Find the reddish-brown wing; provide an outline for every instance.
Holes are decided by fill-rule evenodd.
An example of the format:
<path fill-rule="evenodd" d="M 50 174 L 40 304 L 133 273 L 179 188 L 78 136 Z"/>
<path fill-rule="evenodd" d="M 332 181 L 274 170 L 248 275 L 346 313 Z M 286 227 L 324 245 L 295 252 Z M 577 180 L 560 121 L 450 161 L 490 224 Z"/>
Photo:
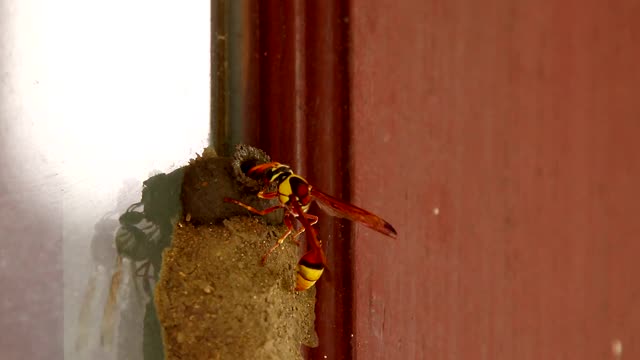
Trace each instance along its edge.
<path fill-rule="evenodd" d="M 317 200 L 317 202 L 324 211 L 333 216 L 344 218 L 361 223 L 368 227 L 393 238 L 397 238 L 397 233 L 393 226 L 383 219 L 374 214 L 327 194 L 314 187 L 311 187 L 311 195 L 314 200 Z"/>

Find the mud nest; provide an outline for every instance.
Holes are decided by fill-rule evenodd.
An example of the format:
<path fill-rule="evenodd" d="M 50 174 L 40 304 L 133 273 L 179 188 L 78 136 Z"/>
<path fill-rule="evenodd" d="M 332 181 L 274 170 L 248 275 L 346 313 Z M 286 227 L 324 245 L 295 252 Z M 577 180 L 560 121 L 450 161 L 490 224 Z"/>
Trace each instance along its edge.
<path fill-rule="evenodd" d="M 242 201 L 246 199 L 265 208 L 265 202 L 256 201 L 248 191 L 252 186 L 239 184 L 235 179 L 233 158 L 220 158 L 206 153 L 190 163 L 185 170 L 182 193 L 183 217 L 174 230 L 172 245 L 164 251 L 160 279 L 155 290 L 155 300 L 158 316 L 163 329 L 164 348 L 167 359 L 301 359 L 300 345 L 317 346 L 318 340 L 314 330 L 315 287 L 302 293 L 293 291 L 295 279 L 295 267 L 300 255 L 300 249 L 289 239 L 270 255 L 264 267 L 259 260 L 286 229 L 281 225 L 269 225 L 264 218 L 251 216 L 237 205 L 222 203 L 223 196 L 235 197 Z M 269 222 L 278 222 L 277 217 Z"/>

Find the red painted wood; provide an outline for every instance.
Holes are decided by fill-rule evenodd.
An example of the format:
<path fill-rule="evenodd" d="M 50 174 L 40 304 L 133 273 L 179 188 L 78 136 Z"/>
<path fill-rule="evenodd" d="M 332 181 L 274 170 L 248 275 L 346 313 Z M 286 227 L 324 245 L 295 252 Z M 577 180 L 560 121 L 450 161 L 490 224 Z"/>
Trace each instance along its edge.
<path fill-rule="evenodd" d="M 246 112 L 245 141 L 267 150 L 274 160 L 294 166 L 299 172 L 304 173 L 309 149 L 304 142 L 295 139 L 307 139 L 306 94 L 307 89 L 306 76 L 306 18 L 304 2 L 284 1 L 276 1 L 268 2 L 252 1 L 247 3 L 249 15 L 248 28 L 248 49 L 250 55 L 247 67 Z"/>
<path fill-rule="evenodd" d="M 620 340 L 623 359 L 640 359 L 640 261 L 640 220 L 640 146 L 637 138 L 640 133 L 640 23 L 638 3 L 632 0 L 615 2 L 495 1 L 412 1 L 390 2 L 377 0 L 352 2 L 350 21 L 352 34 L 352 128 L 354 202 L 387 218 L 397 229 L 400 237 L 395 243 L 363 227 L 356 227 L 355 252 L 354 356 L 359 359 L 617 359 L 611 345 Z"/>
<path fill-rule="evenodd" d="M 340 1 L 307 2 L 297 1 L 251 1 L 249 5 L 249 47 L 251 63 L 247 66 L 246 122 L 246 142 L 258 146 L 268 152 L 274 161 L 291 164 L 296 172 L 304 176 L 314 185 L 333 195 L 347 199 L 349 195 L 348 173 L 349 153 L 349 75 L 347 50 L 348 38 L 348 4 Z M 317 285 L 318 295 L 316 327 L 321 345 L 306 354 L 313 359 L 337 359 L 349 357 L 351 353 L 352 304 L 350 227 L 348 223 L 321 215 L 318 226 L 329 263 L 328 270 Z"/>
<path fill-rule="evenodd" d="M 307 2 L 306 16 L 307 22 L 306 31 L 307 97 L 305 117 L 309 127 L 307 139 L 296 139 L 308 146 L 309 158 L 307 164 L 309 181 L 317 187 L 329 193 L 348 200 L 350 193 L 348 172 L 350 159 L 349 136 L 349 113 L 348 22 L 348 2 L 338 1 Z M 351 336 L 353 308 L 351 230 L 350 223 L 325 215 L 315 207 L 314 212 L 321 215 L 318 225 L 328 261 L 328 273 L 317 285 L 318 295 L 316 327 L 320 340 L 320 347 L 310 350 L 311 359 L 348 359 L 352 352 Z"/>

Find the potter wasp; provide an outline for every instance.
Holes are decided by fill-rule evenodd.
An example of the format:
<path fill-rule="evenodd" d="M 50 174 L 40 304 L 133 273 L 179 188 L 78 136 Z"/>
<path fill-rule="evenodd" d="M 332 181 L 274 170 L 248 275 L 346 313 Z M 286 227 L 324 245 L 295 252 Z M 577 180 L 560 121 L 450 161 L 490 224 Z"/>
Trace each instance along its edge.
<path fill-rule="evenodd" d="M 265 215 L 282 208 L 285 210 L 284 220 L 287 230 L 268 251 L 262 258 L 263 264 L 271 253 L 291 234 L 294 241 L 303 232 L 307 232 L 307 242 L 311 250 L 303 255 L 298 264 L 298 274 L 296 290 L 305 290 L 312 286 L 321 275 L 326 263 L 322 245 L 313 226 L 318 221 L 318 217 L 307 213 L 311 203 L 315 200 L 320 207 L 328 214 L 358 222 L 389 237 L 396 238 L 398 233 L 389 223 L 376 215 L 325 193 L 310 184 L 302 177 L 294 173 L 289 166 L 275 162 L 271 162 L 251 167 L 246 173 L 249 178 L 261 182 L 264 187 L 258 194 L 259 199 L 279 199 L 279 204 L 263 210 L 257 209 L 234 199 L 225 198 L 225 201 L 241 206 L 253 213 L 261 215 Z M 294 230 L 293 219 L 297 219 L 303 224 L 299 230 Z M 271 184 L 276 184 L 276 191 L 266 192 Z"/>

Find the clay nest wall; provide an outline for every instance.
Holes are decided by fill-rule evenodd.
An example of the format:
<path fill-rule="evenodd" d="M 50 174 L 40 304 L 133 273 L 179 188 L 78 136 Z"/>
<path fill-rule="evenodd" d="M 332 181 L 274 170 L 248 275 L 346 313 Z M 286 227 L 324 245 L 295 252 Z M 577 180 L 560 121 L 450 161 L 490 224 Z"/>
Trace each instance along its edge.
<path fill-rule="evenodd" d="M 172 244 L 164 251 L 159 282 L 155 290 L 156 309 L 163 331 L 164 352 L 167 359 L 301 359 L 301 345 L 317 346 L 318 340 L 314 330 L 315 288 L 302 292 L 294 292 L 295 267 L 300 256 L 300 249 L 289 239 L 269 256 L 266 265 L 261 265 L 261 257 L 285 230 L 284 226 L 276 225 L 280 219 L 277 214 L 267 219 L 249 216 L 247 211 L 236 205 L 222 202 L 224 197 L 232 197 L 264 209 L 265 201 L 256 200 L 254 184 L 237 182 L 239 165 L 237 151 L 235 159 L 218 157 L 206 151 L 203 156 L 192 160 L 185 170 L 181 196 L 184 216 L 174 229 Z"/>

